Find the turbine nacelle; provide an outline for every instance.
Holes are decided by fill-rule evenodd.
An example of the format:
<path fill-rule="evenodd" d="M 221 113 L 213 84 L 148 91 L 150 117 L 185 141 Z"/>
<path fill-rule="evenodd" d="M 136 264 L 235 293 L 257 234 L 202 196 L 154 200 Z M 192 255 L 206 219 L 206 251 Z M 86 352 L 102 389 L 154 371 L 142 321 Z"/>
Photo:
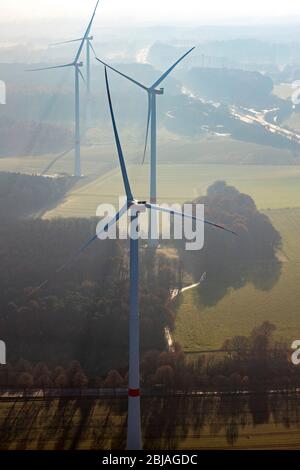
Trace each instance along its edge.
<path fill-rule="evenodd" d="M 130 209 L 133 215 L 137 215 L 138 213 L 142 213 L 146 212 L 147 208 L 146 206 L 147 202 L 148 201 L 138 201 L 134 200 L 129 206 Z"/>
<path fill-rule="evenodd" d="M 164 88 L 159 88 L 161 89 L 155 89 L 151 90 L 152 92 L 153 93 L 157 95 L 163 95 L 164 93 Z"/>

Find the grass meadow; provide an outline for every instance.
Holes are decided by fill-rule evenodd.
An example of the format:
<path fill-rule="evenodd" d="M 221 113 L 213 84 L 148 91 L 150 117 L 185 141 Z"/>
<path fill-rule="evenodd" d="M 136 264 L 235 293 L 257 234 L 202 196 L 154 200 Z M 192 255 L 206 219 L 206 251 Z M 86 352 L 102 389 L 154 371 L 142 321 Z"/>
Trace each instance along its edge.
<path fill-rule="evenodd" d="M 300 277 L 300 257 L 299 244 L 300 222 L 300 209 L 277 209 L 266 211 L 266 213 L 283 238 L 283 245 L 280 257 L 282 261 L 282 272 L 279 280 L 271 290 L 259 290 L 250 283 L 238 290 L 231 290 L 213 307 L 200 307 L 197 290 L 192 289 L 182 294 L 178 299 L 176 307 L 177 315 L 174 336 L 183 346 L 185 351 L 193 351 L 220 348 L 225 340 L 235 335 L 248 335 L 254 327 L 267 320 L 275 324 L 277 329 L 274 333 L 275 339 L 291 344 L 293 340 L 300 338 L 300 297 L 299 293 Z M 257 269 L 254 263 L 253 270 Z"/>

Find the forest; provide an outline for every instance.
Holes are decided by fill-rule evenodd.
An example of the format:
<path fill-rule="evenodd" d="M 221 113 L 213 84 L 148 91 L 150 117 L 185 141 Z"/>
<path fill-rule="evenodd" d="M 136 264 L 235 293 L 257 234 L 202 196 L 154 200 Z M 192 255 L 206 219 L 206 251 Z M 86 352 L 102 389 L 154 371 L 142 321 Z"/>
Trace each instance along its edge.
<path fill-rule="evenodd" d="M 250 72 L 241 70 L 222 68 L 218 69 L 212 68 L 192 68 L 188 74 L 188 84 L 195 92 L 199 92 L 204 97 L 225 103 L 237 104 L 247 106 L 258 106 L 262 109 L 266 105 L 271 103 L 276 100 L 275 96 L 271 95 L 273 87 L 272 79 L 257 72 Z"/>
<path fill-rule="evenodd" d="M 65 176 L 66 177 L 53 178 L 34 175 L 26 175 L 18 173 L 0 172 L 0 215 L 2 220 L 8 218 L 12 219 L 28 217 L 46 208 L 59 201 L 73 184 L 73 178 Z"/>
<path fill-rule="evenodd" d="M 250 282 L 258 289 L 267 290 L 272 288 L 279 278 L 281 273 L 281 263 L 277 257 L 277 251 L 281 246 L 281 236 L 271 223 L 267 216 L 259 212 L 252 198 L 227 185 L 224 181 L 218 181 L 209 187 L 206 196 L 195 199 L 194 203 L 204 204 L 205 210 L 205 217 L 209 220 L 216 220 L 220 223 L 232 229 L 237 233 L 238 237 L 226 237 L 222 232 L 207 228 L 205 236 L 205 246 L 203 250 L 193 252 L 184 250 L 184 245 L 181 241 L 176 242 L 185 270 L 193 274 L 194 279 L 199 280 L 204 271 L 209 272 L 209 278 L 205 284 L 205 289 L 199 288 L 199 300 L 202 305 L 213 305 L 219 301 L 229 289 L 238 289 Z"/>

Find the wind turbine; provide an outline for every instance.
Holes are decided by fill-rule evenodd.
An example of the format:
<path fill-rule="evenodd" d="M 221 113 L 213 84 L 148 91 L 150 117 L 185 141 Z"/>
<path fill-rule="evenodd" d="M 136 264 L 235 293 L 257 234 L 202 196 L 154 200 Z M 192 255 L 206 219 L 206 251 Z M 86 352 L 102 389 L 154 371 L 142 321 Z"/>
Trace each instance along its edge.
<path fill-rule="evenodd" d="M 78 42 L 82 42 L 82 41 L 86 42 L 86 53 L 85 57 L 86 75 L 86 127 L 88 127 L 90 123 L 91 119 L 91 51 L 95 52 L 92 43 L 94 36 L 88 36 L 85 38 L 80 38 L 72 40 L 65 41 L 52 44 L 53 46 L 63 45 Z"/>
<path fill-rule="evenodd" d="M 85 80 L 82 73 L 80 70 L 84 63 L 80 61 L 80 57 L 85 43 L 88 39 L 93 22 L 98 6 L 100 0 L 98 0 L 95 7 L 90 21 L 84 35 L 80 40 L 80 45 L 77 52 L 73 62 L 67 64 L 34 69 L 28 71 L 38 71 L 56 69 L 74 67 L 75 77 L 75 149 L 74 170 L 74 174 L 77 178 L 81 176 L 81 144 L 80 121 L 80 92 L 79 77 L 80 75 L 84 82 Z"/>
<path fill-rule="evenodd" d="M 139 217 L 140 213 L 144 212 L 148 209 L 158 211 L 165 212 L 171 215 L 178 216 L 200 221 L 211 226 L 227 231 L 236 235 L 236 233 L 218 224 L 189 215 L 144 201 L 139 201 L 134 198 L 131 188 L 115 119 L 111 97 L 106 66 L 105 69 L 105 81 L 108 100 L 114 135 L 123 182 L 126 195 L 126 203 L 114 217 L 91 238 L 57 270 L 57 273 L 61 272 L 66 266 L 75 261 L 103 232 L 108 232 L 111 227 L 114 226 L 125 213 L 130 212 L 130 304 L 129 327 L 129 373 L 128 398 L 127 450 L 140 450 L 142 446 L 141 422 L 140 413 L 140 366 L 139 315 L 139 243 L 137 230 Z M 39 289 L 46 285 L 49 281 L 45 281 L 36 289 Z"/>
<path fill-rule="evenodd" d="M 150 202 L 155 205 L 157 201 L 157 123 L 156 100 L 157 95 L 162 95 L 164 92 L 164 88 L 156 89 L 167 77 L 179 63 L 195 49 L 195 47 L 193 47 L 184 54 L 154 82 L 152 86 L 148 87 L 104 62 L 95 55 L 96 60 L 97 60 L 105 66 L 109 68 L 147 92 L 148 96 L 148 111 L 146 135 L 143 157 L 143 161 L 144 163 L 146 152 L 150 125 L 151 123 L 151 136 L 150 159 Z M 155 215 L 151 212 L 151 238 L 157 239 L 157 221 Z"/>

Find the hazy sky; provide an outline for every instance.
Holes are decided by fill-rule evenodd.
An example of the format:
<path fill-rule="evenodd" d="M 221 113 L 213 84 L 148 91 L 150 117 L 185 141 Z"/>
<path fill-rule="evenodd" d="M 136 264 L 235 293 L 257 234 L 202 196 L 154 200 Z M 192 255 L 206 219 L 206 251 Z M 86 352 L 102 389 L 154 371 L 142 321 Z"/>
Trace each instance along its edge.
<path fill-rule="evenodd" d="M 117 19 L 122 22 L 129 18 L 142 22 L 153 21 L 174 21 L 178 22 L 183 21 L 195 20 L 204 22 L 237 17 L 275 17 L 300 15 L 300 0 L 294 0 L 170 0 L 100 0 L 97 21 Z M 19 20 L 43 17 L 58 17 L 67 16 L 87 18 L 96 0 L 2 0 L 1 13 L 1 20 Z"/>

